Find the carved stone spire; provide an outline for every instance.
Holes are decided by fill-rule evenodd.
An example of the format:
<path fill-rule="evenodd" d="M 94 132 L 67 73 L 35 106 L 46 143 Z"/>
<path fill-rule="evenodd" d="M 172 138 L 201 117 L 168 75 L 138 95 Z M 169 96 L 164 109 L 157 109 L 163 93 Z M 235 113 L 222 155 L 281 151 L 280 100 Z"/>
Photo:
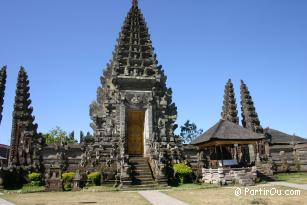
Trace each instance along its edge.
<path fill-rule="evenodd" d="M 6 80 L 7 75 L 6 72 L 6 66 L 3 66 L 1 70 L 0 71 L 0 123 L 1 125 L 2 117 L 3 106 L 4 100 L 4 95 Z"/>
<path fill-rule="evenodd" d="M 106 104 L 107 99 L 113 98 L 116 96 L 107 96 L 116 93 L 115 90 L 119 89 L 126 85 L 136 85 L 126 89 L 142 89 L 140 90 L 149 89 L 163 89 L 163 92 L 167 92 L 166 83 L 166 77 L 161 65 L 158 64 L 146 22 L 140 9 L 137 5 L 139 1 L 133 0 L 132 5 L 126 17 L 124 22 L 111 60 L 104 71 L 100 79 L 102 86 L 97 89 L 97 100 L 90 105 L 90 113 L 91 117 L 94 122 L 90 125 L 95 129 L 97 128 L 95 121 L 99 120 L 99 116 L 103 116 L 105 111 L 104 110 L 111 109 L 112 104 Z M 150 82 L 152 83 L 143 84 L 135 83 L 141 80 Z M 154 81 L 157 81 L 160 86 L 154 87 Z M 126 83 L 124 82 L 128 80 L 132 82 Z M 163 93 L 159 94 L 163 97 Z M 139 88 L 134 87 L 139 85 Z"/>
<path fill-rule="evenodd" d="M 133 7 L 138 7 L 138 0 L 132 0 L 132 3 Z"/>
<path fill-rule="evenodd" d="M 34 157 L 38 157 L 37 150 L 37 145 L 41 143 L 41 139 L 37 132 L 37 124 L 34 124 L 35 117 L 32 115 L 33 109 L 30 105 L 31 103 L 29 89 L 29 83 L 28 76 L 24 68 L 22 66 L 18 74 L 16 93 L 13 114 L 11 138 L 11 145 L 9 157 L 9 165 L 13 165 L 18 166 L 23 165 L 28 166 L 34 164 Z M 38 164 L 34 165 L 37 166 Z"/>
<path fill-rule="evenodd" d="M 231 79 L 229 79 L 225 87 L 224 95 L 223 108 L 222 108 L 223 110 L 221 114 L 221 117 L 222 119 L 230 121 L 236 124 L 239 124 L 239 121 L 237 107 L 233 85 L 231 81 Z"/>
<path fill-rule="evenodd" d="M 115 76 L 122 75 L 120 76 L 136 77 L 140 76 L 149 77 L 153 75 L 157 72 L 158 68 L 156 57 L 145 20 L 141 11 L 138 7 L 138 0 L 132 0 L 132 6 L 127 15 L 123 24 L 121 31 L 117 40 L 117 44 L 113 53 L 113 57 L 110 64 L 107 66 L 107 70 L 116 78 Z"/>
<path fill-rule="evenodd" d="M 242 79 L 241 81 L 241 87 L 240 85 L 241 93 L 241 102 L 242 108 L 241 106 L 242 114 L 242 123 L 243 127 L 247 128 L 255 132 L 259 133 L 263 133 L 263 129 L 261 125 L 259 120 L 258 115 L 255 108 L 254 103 L 251 96 L 247 86 L 246 85 Z"/>
<path fill-rule="evenodd" d="M 176 106 L 172 101 L 172 90 L 166 86 L 166 82 L 167 78 L 161 65 L 159 65 L 152 44 L 146 22 L 140 9 L 137 4 L 137 0 L 133 0 L 132 5 L 124 21 L 111 61 L 107 66 L 101 77 L 101 85 L 97 91 L 97 99 L 90 106 L 90 114 L 92 121 L 91 126 L 94 131 L 92 140 L 84 140 L 91 157 L 86 161 L 91 161 L 94 167 L 100 159 L 99 165 L 108 162 L 109 168 L 111 163 L 117 164 L 119 170 L 121 170 L 122 179 L 127 177 L 128 166 L 126 158 L 132 155 L 140 155 L 150 157 L 159 164 L 153 172 L 156 174 L 155 178 L 159 180 L 163 178 L 164 167 L 169 165 L 166 159 L 178 159 L 181 153 L 176 151 L 181 148 L 180 139 L 173 134 L 177 126 L 175 123 L 177 116 L 177 110 Z M 135 122 L 130 119 L 135 118 L 134 115 L 138 115 L 137 119 L 142 123 L 138 128 L 146 129 L 145 144 L 139 137 L 136 142 L 131 142 L 131 128 Z M 106 153 L 103 157 L 95 159 L 93 156 L 100 152 Z M 115 161 L 116 157 L 121 158 L 122 162 L 120 165 Z M 140 113 L 135 114 L 133 110 Z M 133 150 L 131 146 L 136 146 Z"/>

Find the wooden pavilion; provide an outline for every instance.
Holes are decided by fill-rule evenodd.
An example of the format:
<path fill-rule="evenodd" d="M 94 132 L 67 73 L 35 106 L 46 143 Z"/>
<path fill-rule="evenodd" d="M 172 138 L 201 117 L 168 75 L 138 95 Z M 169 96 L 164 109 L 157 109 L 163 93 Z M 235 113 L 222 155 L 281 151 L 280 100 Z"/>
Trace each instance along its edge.
<path fill-rule="evenodd" d="M 197 146 L 203 153 L 203 155 L 208 162 L 206 168 L 216 168 L 225 166 L 232 167 L 242 167 L 251 166 L 255 164 L 256 160 L 260 158 L 263 154 L 265 156 L 264 145 L 265 136 L 254 132 L 230 121 L 222 119 L 212 127 L 203 134 L 191 142 L 191 144 Z"/>

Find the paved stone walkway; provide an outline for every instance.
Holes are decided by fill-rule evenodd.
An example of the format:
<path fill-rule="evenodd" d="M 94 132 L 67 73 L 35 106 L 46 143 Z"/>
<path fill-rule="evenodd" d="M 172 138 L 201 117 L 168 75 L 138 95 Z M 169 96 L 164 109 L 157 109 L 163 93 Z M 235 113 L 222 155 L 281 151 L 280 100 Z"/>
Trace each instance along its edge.
<path fill-rule="evenodd" d="M 156 205 L 188 205 L 188 204 L 179 200 L 169 196 L 165 194 L 158 191 L 139 191 L 138 193 L 141 195 L 151 203 L 151 204 Z"/>
<path fill-rule="evenodd" d="M 0 198 L 0 205 L 16 205 L 12 203 Z"/>
<path fill-rule="evenodd" d="M 269 184 L 273 185 L 284 186 L 293 188 L 307 190 L 307 184 L 297 184 L 285 182 L 270 182 Z"/>

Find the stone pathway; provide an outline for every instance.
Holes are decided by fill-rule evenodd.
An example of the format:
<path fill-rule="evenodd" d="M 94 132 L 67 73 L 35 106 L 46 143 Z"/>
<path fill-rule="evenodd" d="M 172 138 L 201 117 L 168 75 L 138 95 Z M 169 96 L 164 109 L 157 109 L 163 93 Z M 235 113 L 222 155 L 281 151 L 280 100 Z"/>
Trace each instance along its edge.
<path fill-rule="evenodd" d="M 151 203 L 151 204 L 156 205 L 188 205 L 188 204 L 179 200 L 169 196 L 165 194 L 158 191 L 139 191 L 138 193 L 141 195 Z"/>
<path fill-rule="evenodd" d="M 0 198 L 0 205 L 16 205 L 12 203 Z"/>
<path fill-rule="evenodd" d="M 284 186 L 298 189 L 307 190 L 307 184 L 297 184 L 285 182 L 269 182 L 269 184 L 274 185 L 280 186 Z"/>

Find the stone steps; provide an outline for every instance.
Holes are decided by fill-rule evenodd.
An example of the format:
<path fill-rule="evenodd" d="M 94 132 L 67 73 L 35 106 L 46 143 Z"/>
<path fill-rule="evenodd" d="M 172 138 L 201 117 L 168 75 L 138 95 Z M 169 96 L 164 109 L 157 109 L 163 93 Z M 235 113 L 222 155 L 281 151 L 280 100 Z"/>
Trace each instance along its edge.
<path fill-rule="evenodd" d="M 148 162 L 146 158 L 142 157 L 130 157 L 129 160 L 130 165 L 132 170 L 131 175 L 132 182 L 131 185 L 127 185 L 125 186 L 129 189 L 136 190 L 140 190 L 157 189 L 157 187 L 159 187 L 158 183 L 154 180 L 151 169 Z"/>
<path fill-rule="evenodd" d="M 241 176 L 237 175 L 236 180 L 237 183 L 243 186 L 254 186 L 255 184 L 255 183 L 252 179 L 245 175 L 246 176 Z"/>
<path fill-rule="evenodd" d="M 154 181 L 154 180 L 152 176 L 144 176 L 140 175 L 142 176 L 132 176 L 132 179 L 135 179 L 140 181 L 149 180 Z"/>
<path fill-rule="evenodd" d="M 150 170 L 150 168 L 148 166 L 148 164 L 138 165 L 140 164 L 135 164 L 131 163 L 132 167 L 133 165 L 137 170 L 137 168 L 142 169 L 149 169 Z"/>
<path fill-rule="evenodd" d="M 143 173 L 141 173 L 133 171 L 132 174 L 135 176 L 148 176 L 152 177 L 151 171 L 149 174 L 149 172 Z"/>

